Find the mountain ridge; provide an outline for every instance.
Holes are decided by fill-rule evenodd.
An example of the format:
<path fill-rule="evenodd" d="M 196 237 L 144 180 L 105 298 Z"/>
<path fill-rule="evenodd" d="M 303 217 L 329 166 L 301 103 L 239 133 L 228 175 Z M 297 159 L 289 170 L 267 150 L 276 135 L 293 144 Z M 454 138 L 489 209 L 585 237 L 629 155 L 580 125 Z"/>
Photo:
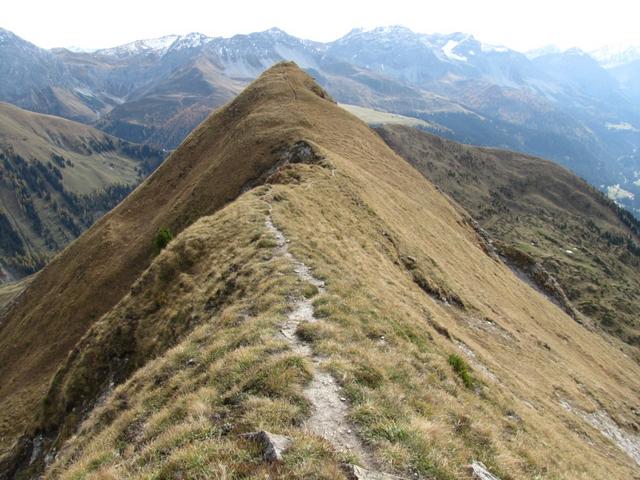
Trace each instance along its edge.
<path fill-rule="evenodd" d="M 80 82 L 76 87 L 59 87 L 57 96 L 77 111 L 79 101 L 93 112 L 87 118 L 106 131 L 132 141 L 150 143 L 171 149 L 214 108 L 225 103 L 264 69 L 281 60 L 294 60 L 314 76 L 338 101 L 419 118 L 436 125 L 453 140 L 520 151 L 557 160 L 604 191 L 615 184 L 628 193 L 615 200 L 638 214 L 637 166 L 633 152 L 639 142 L 640 120 L 637 85 L 638 68 L 632 63 L 609 69 L 574 49 L 546 53 L 532 58 L 506 47 L 488 45 L 467 34 L 420 34 L 399 26 L 353 31 L 333 42 L 321 43 L 298 39 L 278 29 L 224 38 L 197 34 L 142 41 L 138 51 L 129 44 L 119 47 L 126 54 L 122 57 L 90 53 L 73 53 L 59 50 L 55 53 L 71 73 L 70 82 Z M 186 92 L 184 82 L 169 78 L 191 69 L 208 92 Z M 161 85 L 173 88 L 171 95 L 158 95 L 152 92 Z M 211 65 L 204 70 L 215 74 L 199 73 L 198 60 Z M 630 124 L 633 129 L 609 129 L 608 125 Z M 158 43 L 156 50 L 143 46 Z M 142 111 L 155 112 L 147 118 Z"/>
<path fill-rule="evenodd" d="M 40 389 L 45 388 L 55 363 L 48 361 L 52 358 L 63 358 L 90 325 L 128 290 L 136 277 L 152 258 L 153 252 L 151 240 L 156 230 L 166 227 L 177 233 L 197 218 L 198 212 L 215 210 L 237 196 L 245 185 L 259 177 L 270 167 L 254 152 L 254 164 L 238 164 L 234 176 L 217 178 L 216 164 L 205 169 L 212 184 L 205 189 L 191 183 L 195 165 L 187 160 L 196 152 L 216 152 L 219 158 L 242 156 L 243 150 L 234 150 L 234 142 L 218 146 L 219 139 L 208 139 L 202 135 L 212 128 L 211 123 L 219 125 L 212 130 L 224 131 L 229 128 L 229 122 L 242 122 L 243 118 L 234 118 L 232 107 L 219 112 L 189 135 L 181 152 L 171 156 L 122 203 L 102 218 L 91 228 L 45 266 L 5 317 L 16 321 L 2 321 L 0 335 L 4 338 L 0 354 L 3 358 L 0 376 L 13 378 L 25 375 L 29 383 L 39 384 Z M 28 352 L 36 358 L 21 363 L 18 353 L 40 333 L 27 327 L 18 320 L 37 322 L 44 317 L 54 331 L 70 324 L 60 344 L 52 344 L 38 352 Z M 57 305 L 54 310 L 47 306 L 47 302 L 54 302 L 62 293 L 75 299 L 73 303 Z M 24 416 L 34 404 L 28 394 L 21 408 Z M 200 188 L 199 206 L 192 204 L 193 190 Z M 267 130 L 253 142 L 270 141 Z M 157 205 L 170 205 L 163 215 L 156 212 Z M 87 291 L 86 283 L 101 285 L 97 290 Z M 141 192 L 150 188 L 154 193 L 142 196 Z M 266 147 L 262 145 L 259 149 L 269 151 L 277 146 Z M 6 399 L 8 391 L 4 390 L 0 395 Z M 88 270 L 83 266 L 90 263 L 93 267 Z M 7 382 L 5 388 L 14 388 Z"/>
<path fill-rule="evenodd" d="M 639 390 L 639 367 L 618 349 L 620 345 L 582 327 L 488 252 L 470 217 L 399 156 L 362 122 L 334 104 L 322 88 L 292 63 L 271 67 L 234 100 L 211 116 L 128 198 L 81 237 L 34 278 L 0 326 L 0 402 L 0 426 L 5 436 L 19 418 L 28 430 L 15 464 L 4 463 L 24 479 L 43 467 L 45 478 L 251 475 L 281 478 L 349 478 L 341 463 L 370 465 L 357 451 L 350 452 L 308 423 L 323 405 L 315 400 L 313 386 L 325 379 L 348 414 L 342 418 L 374 459 L 372 468 L 406 477 L 452 479 L 468 474 L 467 464 L 478 464 L 502 479 L 535 476 L 628 478 L 636 470 L 633 402 Z M 23 410 L 8 423 L 6 407 L 20 395 L 3 387 L 21 365 L 42 360 L 20 358 L 19 344 L 8 358 L 6 344 L 17 323 L 26 322 L 46 333 L 63 318 L 77 329 L 69 357 L 62 346 L 50 359 L 59 369 L 39 373 L 39 393 L 28 401 L 33 408 L 42 400 L 38 420 Z M 268 464 L 249 433 L 264 430 L 289 437 L 291 445 L 280 463 Z M 157 227 L 171 228 L 175 237 L 157 256 L 151 250 Z M 82 295 L 100 296 L 101 309 L 81 314 Z M 631 446 L 602 435 L 607 425 Z M 58 311 L 70 297 L 77 312 Z M 112 278 L 99 267 L 107 262 L 109 257 Z M 74 270 L 93 265 L 78 278 Z M 63 259 L 69 271 L 58 272 Z M 605 423 L 589 422 L 592 414 Z"/>

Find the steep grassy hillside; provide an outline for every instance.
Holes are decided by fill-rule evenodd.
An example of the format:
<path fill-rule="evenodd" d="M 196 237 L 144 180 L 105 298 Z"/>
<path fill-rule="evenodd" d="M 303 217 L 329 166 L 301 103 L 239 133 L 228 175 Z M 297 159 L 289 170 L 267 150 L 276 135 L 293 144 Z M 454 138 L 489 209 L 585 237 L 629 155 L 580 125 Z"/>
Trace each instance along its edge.
<path fill-rule="evenodd" d="M 640 392 L 640 368 L 611 342 L 584 328 L 490 254 L 470 219 L 360 121 L 335 105 L 311 79 L 292 64 L 280 64 L 267 71 L 241 95 L 206 121 L 143 185 L 47 266 L 17 299 L 0 329 L 0 425 L 5 449 L 23 427 L 27 434 L 4 464 L 5 474 L 25 478 L 44 466 L 46 478 L 298 478 L 347 479 L 343 464 L 356 463 L 379 472 L 394 472 L 405 478 L 462 479 L 479 462 L 500 478 L 632 478 L 637 470 L 637 399 Z M 265 463 L 260 445 L 244 434 L 258 429 L 288 436 L 291 443 L 279 462 Z M 152 244 L 158 228 L 169 227 L 175 237 L 158 255 Z M 64 327 L 58 345 L 42 340 Z"/>
<path fill-rule="evenodd" d="M 0 284 L 0 310 L 6 309 L 8 304 L 25 289 L 32 277 L 27 277 L 27 278 L 14 282 Z"/>
<path fill-rule="evenodd" d="M 593 318 L 601 328 L 636 347 L 640 346 L 640 224 L 630 214 L 619 208 L 596 190 L 567 170 L 551 162 L 528 156 L 505 151 L 464 146 L 411 128 L 389 126 L 377 130 L 388 144 L 429 179 L 461 205 L 497 240 L 504 242 L 501 251 L 526 268 L 536 261 L 556 278 L 572 303 L 583 314 Z"/>
<path fill-rule="evenodd" d="M 162 161 L 163 153 L 150 147 L 131 144 L 84 125 L 56 117 L 29 112 L 7 104 L 0 103 L 0 281 L 29 274 L 40 268 L 54 254 L 75 238 L 98 218 L 113 207 L 136 185 Z"/>

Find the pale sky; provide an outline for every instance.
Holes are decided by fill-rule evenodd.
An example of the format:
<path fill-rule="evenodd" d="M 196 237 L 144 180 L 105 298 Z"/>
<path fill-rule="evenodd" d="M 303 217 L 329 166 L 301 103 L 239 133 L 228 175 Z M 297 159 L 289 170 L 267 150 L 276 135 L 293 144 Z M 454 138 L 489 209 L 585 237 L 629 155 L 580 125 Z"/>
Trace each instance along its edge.
<path fill-rule="evenodd" d="M 295 36 L 320 41 L 334 40 L 356 27 L 368 28 L 399 24 L 421 33 L 448 33 L 459 31 L 470 33 L 486 43 L 500 44 L 523 51 L 551 44 L 564 48 L 576 46 L 587 50 L 611 44 L 640 45 L 640 2 L 636 0 L 454 0 L 396 0 L 376 1 L 322 0 L 311 2 L 287 0 L 226 0 L 222 1 L 162 0 L 5 0 L 1 8 L 0 26 L 42 47 L 72 46 L 86 48 L 97 48 L 113 46 L 139 39 L 152 38 L 169 34 L 184 34 L 196 31 L 211 36 L 231 36 L 237 33 L 247 33 L 278 27 Z"/>

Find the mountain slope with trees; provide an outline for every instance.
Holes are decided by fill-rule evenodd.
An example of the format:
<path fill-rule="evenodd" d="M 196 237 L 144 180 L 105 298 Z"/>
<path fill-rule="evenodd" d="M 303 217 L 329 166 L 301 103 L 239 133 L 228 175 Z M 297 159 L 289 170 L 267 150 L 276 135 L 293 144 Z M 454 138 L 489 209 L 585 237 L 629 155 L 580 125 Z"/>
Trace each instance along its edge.
<path fill-rule="evenodd" d="M 88 126 L 57 117 L 29 112 L 8 104 L 0 104 L 0 239 L 0 277 L 2 281 L 18 278 L 37 271 L 55 254 L 119 202 L 162 161 L 165 153 L 151 147 L 128 143 Z"/>

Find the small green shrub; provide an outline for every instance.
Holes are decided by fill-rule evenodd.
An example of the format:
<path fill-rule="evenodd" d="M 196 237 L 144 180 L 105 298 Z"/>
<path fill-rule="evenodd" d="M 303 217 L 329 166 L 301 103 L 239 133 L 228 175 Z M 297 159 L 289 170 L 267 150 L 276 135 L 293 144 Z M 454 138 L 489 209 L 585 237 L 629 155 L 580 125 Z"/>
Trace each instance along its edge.
<path fill-rule="evenodd" d="M 465 360 L 456 354 L 450 354 L 448 358 L 448 362 L 467 388 L 472 388 L 475 383 L 469 371 L 469 367 Z"/>
<path fill-rule="evenodd" d="M 156 253 L 158 253 L 168 245 L 173 238 L 173 235 L 169 229 L 165 227 L 166 228 L 160 228 L 153 239 L 153 243 Z"/>

